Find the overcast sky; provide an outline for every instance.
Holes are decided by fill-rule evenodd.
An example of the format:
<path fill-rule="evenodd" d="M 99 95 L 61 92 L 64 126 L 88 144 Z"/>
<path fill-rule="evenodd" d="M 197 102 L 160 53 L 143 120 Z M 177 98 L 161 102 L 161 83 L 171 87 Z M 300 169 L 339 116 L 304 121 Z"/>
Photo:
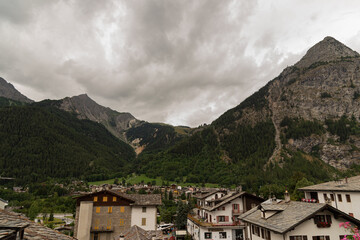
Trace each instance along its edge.
<path fill-rule="evenodd" d="M 98 103 L 121 112 L 129 112 L 139 119 L 154 122 L 164 122 L 177 125 L 197 126 L 204 123 L 210 123 L 227 110 L 234 107 L 280 73 L 282 69 L 295 63 L 304 55 L 307 49 L 327 36 L 332 36 L 360 53 L 360 1 L 314 0 L 265 0 L 261 1 L 249 0 L 226 1 L 214 0 L 201 1 L 197 0 L 170 0 L 166 1 L 154 0 L 113 1 L 109 0 L 67 0 L 61 1 L 39 0 L 0 0 L 0 75 L 15 86 L 21 93 L 34 100 L 57 99 L 86 93 Z"/>

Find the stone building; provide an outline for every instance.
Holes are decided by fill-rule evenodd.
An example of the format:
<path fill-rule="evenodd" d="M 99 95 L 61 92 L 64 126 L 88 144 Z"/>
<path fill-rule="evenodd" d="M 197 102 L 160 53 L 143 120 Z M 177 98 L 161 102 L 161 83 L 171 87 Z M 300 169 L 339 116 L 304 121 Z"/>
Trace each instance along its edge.
<path fill-rule="evenodd" d="M 157 206 L 161 204 L 161 194 L 127 194 L 112 190 L 104 190 L 102 191 L 88 194 L 77 197 L 77 202 L 75 223 L 74 236 L 80 240 L 96 240 L 100 239 L 109 240 L 129 229 L 135 225 L 139 226 L 145 230 L 156 230 L 156 224 Z"/>

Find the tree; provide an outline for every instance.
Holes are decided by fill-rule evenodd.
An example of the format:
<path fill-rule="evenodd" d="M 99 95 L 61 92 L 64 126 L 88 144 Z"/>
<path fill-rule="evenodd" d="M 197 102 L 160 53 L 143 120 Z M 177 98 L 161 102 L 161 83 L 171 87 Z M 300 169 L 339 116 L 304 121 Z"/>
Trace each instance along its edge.
<path fill-rule="evenodd" d="M 181 201 L 179 201 L 177 208 L 177 215 L 175 220 L 175 224 L 178 230 L 179 229 L 186 229 L 187 223 L 187 216 L 191 210 L 191 206 L 189 204 L 185 204 Z"/>
<path fill-rule="evenodd" d="M 174 199 L 173 194 L 173 193 L 170 189 L 169 194 L 169 200 L 173 200 Z"/>
<path fill-rule="evenodd" d="M 119 180 L 120 179 L 116 178 L 115 177 L 114 184 L 118 185 L 119 184 Z"/>
<path fill-rule="evenodd" d="M 294 190 L 292 195 L 291 196 L 292 199 L 295 200 L 299 200 L 304 197 L 304 193 L 298 190 L 300 188 L 312 185 L 314 185 L 314 183 L 310 181 L 308 181 L 304 176 L 302 179 L 297 182 Z"/>
<path fill-rule="evenodd" d="M 54 216 L 53 211 L 51 211 L 48 221 L 50 222 L 54 221 Z"/>

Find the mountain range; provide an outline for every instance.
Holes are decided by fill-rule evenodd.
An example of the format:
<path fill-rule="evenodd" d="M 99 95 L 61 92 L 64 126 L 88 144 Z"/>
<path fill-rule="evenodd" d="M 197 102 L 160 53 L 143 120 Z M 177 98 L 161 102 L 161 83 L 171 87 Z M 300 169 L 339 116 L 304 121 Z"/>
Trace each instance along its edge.
<path fill-rule="evenodd" d="M 58 100 L 48 100 L 36 103 L 21 94 L 10 84 L 0 77 L 0 95 L 3 100 L 1 106 L 8 111 L 12 109 L 31 109 L 35 108 L 39 111 L 52 111 L 59 115 L 66 113 L 80 123 L 92 121 L 103 126 L 103 130 L 109 132 L 121 142 L 133 148 L 137 156 L 124 159 L 128 172 L 144 173 L 150 177 L 161 176 L 165 179 L 192 182 L 211 182 L 223 185 L 241 184 L 255 191 L 262 187 L 273 183 L 286 185 L 285 181 L 293 181 L 290 185 L 305 177 L 313 182 L 327 180 L 344 173 L 353 174 L 360 170 L 360 55 L 332 37 L 327 37 L 308 50 L 304 57 L 298 62 L 284 69 L 277 77 L 237 106 L 227 111 L 209 125 L 196 129 L 185 127 L 176 127 L 159 123 L 151 123 L 139 120 L 129 113 L 122 113 L 99 105 L 85 94 Z M 109 167 L 100 171 L 90 171 L 94 175 L 114 172 Z M 5 160 L 0 157 L 0 163 Z M 120 165 L 116 171 L 121 171 Z M 77 177 L 84 176 L 79 173 Z"/>

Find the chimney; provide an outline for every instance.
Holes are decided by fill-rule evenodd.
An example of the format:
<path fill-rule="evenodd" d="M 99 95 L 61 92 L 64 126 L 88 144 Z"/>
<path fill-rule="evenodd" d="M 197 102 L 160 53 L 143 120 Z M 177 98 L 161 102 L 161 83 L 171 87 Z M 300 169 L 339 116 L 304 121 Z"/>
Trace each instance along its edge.
<path fill-rule="evenodd" d="M 119 240 L 124 240 L 124 238 L 125 240 L 124 235 L 120 235 L 120 236 Z"/>
<path fill-rule="evenodd" d="M 348 179 L 349 178 L 345 177 L 345 183 L 348 183 Z"/>
<path fill-rule="evenodd" d="M 284 196 L 286 204 L 288 202 L 290 202 L 290 195 L 286 189 Z"/>

